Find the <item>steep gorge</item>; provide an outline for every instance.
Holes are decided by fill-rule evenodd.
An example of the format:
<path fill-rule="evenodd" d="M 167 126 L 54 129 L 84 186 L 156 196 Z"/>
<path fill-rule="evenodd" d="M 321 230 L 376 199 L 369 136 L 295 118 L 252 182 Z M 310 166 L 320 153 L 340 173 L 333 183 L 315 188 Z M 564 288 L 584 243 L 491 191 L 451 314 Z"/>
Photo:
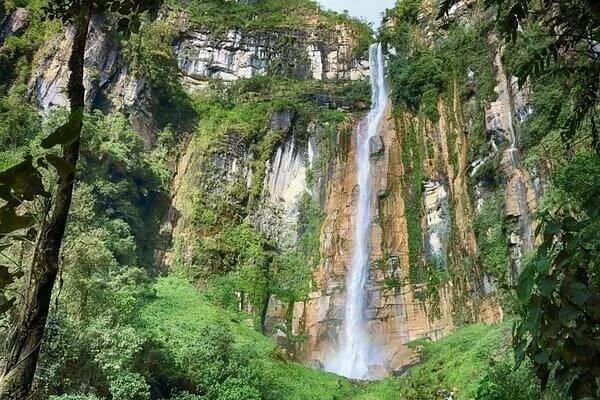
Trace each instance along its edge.
<path fill-rule="evenodd" d="M 142 137 L 146 152 L 164 151 L 169 183 L 154 208 L 152 233 L 134 232 L 148 250 L 146 269 L 153 275 L 168 274 L 190 281 L 220 307 L 244 312 L 249 325 L 274 339 L 288 357 L 320 370 L 339 344 L 348 292 L 347 281 L 355 246 L 358 189 L 357 135 L 369 104 L 369 65 L 364 46 L 364 25 L 341 16 L 298 14 L 303 24 L 213 29 L 194 22 L 191 10 L 168 9 L 139 34 L 141 46 L 154 35 L 162 40 L 159 69 L 140 60 L 112 33 L 110 19 L 94 18 L 86 53 L 86 100 L 90 109 L 121 113 Z M 382 349 L 383 366 L 373 366 L 368 375 L 375 379 L 402 373 L 419 358 L 408 344 L 422 338 L 439 340 L 461 325 L 477 322 L 493 323 L 503 320 L 503 304 L 498 288 L 505 278 L 514 284 L 526 254 L 534 248 L 535 212 L 545 183 L 542 171 L 522 165 L 519 139 L 520 125 L 531 113 L 529 87 L 519 88 L 503 66 L 503 47 L 492 33 L 480 39 L 488 52 L 490 77 L 467 66 L 442 83 L 445 89 L 429 100 L 428 108 L 406 105 L 393 96 L 385 108 L 377 134 L 368 142 L 372 182 L 365 324 L 370 338 Z M 42 115 L 49 118 L 66 103 L 67 59 L 72 33 L 60 30 L 36 52 L 26 86 L 29 97 Z M 419 42 L 434 48 L 434 38 L 446 38 L 455 33 L 435 18 L 432 3 L 415 1 L 418 17 L 410 23 Z M 403 50 L 393 38 L 404 17 L 390 12 L 380 33 L 389 65 Z M 487 19 L 476 2 L 458 2 L 447 18 L 468 30 L 470 17 Z M 28 11 L 18 8 L 3 20 L 0 38 L 22 33 Z M 485 247 L 489 241 L 498 245 L 503 264 L 489 266 Z M 175 74 L 172 86 L 152 75 L 156 70 Z M 494 211 L 494 227 L 477 222 Z M 480 93 L 483 78 L 494 93 Z M 397 70 L 389 68 L 388 81 Z"/>

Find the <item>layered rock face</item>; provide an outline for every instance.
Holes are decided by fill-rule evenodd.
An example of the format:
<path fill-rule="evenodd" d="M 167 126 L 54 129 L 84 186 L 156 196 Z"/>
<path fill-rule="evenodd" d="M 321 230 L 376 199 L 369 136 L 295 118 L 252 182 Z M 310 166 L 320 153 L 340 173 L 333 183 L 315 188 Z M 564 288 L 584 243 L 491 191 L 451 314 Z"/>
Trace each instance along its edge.
<path fill-rule="evenodd" d="M 299 207 L 302 196 L 308 192 L 306 180 L 307 172 L 312 162 L 309 148 L 299 145 L 295 137 L 290 136 L 282 145 L 278 146 L 271 160 L 267 162 L 265 179 L 263 187 L 263 197 L 257 212 L 253 217 L 255 226 L 264 233 L 267 238 L 274 241 L 281 249 L 290 249 L 296 244 L 298 236 L 298 223 L 300 211 Z M 312 146 L 309 140 L 308 146 Z"/>
<path fill-rule="evenodd" d="M 271 115 L 270 132 L 280 132 L 286 138 L 275 147 L 273 154 L 264 166 L 264 178 L 260 197 L 254 210 L 250 213 L 249 218 L 253 225 L 282 250 L 291 249 L 297 242 L 301 200 L 303 195 L 310 192 L 306 177 L 312 162 L 314 144 L 312 139 L 305 143 L 301 143 L 295 138 L 293 133 L 296 128 L 295 113 L 290 110 L 282 110 Z M 231 130 L 213 150 L 207 150 L 191 141 L 179 162 L 174 185 L 174 194 L 167 230 L 172 230 L 173 237 L 181 239 L 186 259 L 191 260 L 194 250 L 190 243 L 197 235 L 192 226 L 190 205 L 197 190 L 218 195 L 226 201 L 226 190 L 233 185 L 239 183 L 249 190 L 254 176 L 250 165 L 254 158 L 248 142 Z M 169 265 L 171 254 L 169 250 L 164 264 Z M 309 124 L 308 136 L 315 125 Z"/>
<path fill-rule="evenodd" d="M 443 265 L 447 265 L 447 253 L 450 230 L 449 207 L 448 195 L 447 190 L 443 182 L 433 181 L 429 181 L 424 184 L 424 201 L 426 217 L 425 256 L 428 261 L 433 262 L 439 262 Z"/>
<path fill-rule="evenodd" d="M 494 281 L 480 271 L 477 263 L 470 265 L 475 281 L 464 277 L 447 281 L 432 289 L 425 283 L 412 283 L 406 201 L 418 201 L 424 212 L 418 216 L 422 235 L 419 239 L 423 265 L 433 265 L 442 272 L 478 259 L 478 245 L 473 225 L 477 207 L 470 195 L 468 173 L 472 168 L 468 156 L 469 143 L 462 118 L 461 103 L 457 96 L 451 104 L 439 101 L 440 120 L 434 124 L 409 112 L 393 115 L 389 107 L 378 136 L 370 144 L 373 178 L 370 272 L 368 287 L 368 331 L 385 353 L 387 372 L 399 371 L 416 360 L 407 343 L 419 338 L 437 339 L 451 332 L 458 320 L 494 322 L 502 319 L 502 312 L 495 295 Z M 275 148 L 265 167 L 261 195 L 256 208 L 250 215 L 252 223 L 281 249 L 290 249 L 296 245 L 301 214 L 299 204 L 303 195 L 308 194 L 320 202 L 324 216 L 320 240 L 321 263 L 314 271 L 311 291 L 306 299 L 290 303 L 283 302 L 275 296 L 270 296 L 263 325 L 265 333 L 270 334 L 295 357 L 315 367 L 321 367 L 336 345 L 342 325 L 346 275 L 350 266 L 355 237 L 353 224 L 357 198 L 355 152 L 355 134 L 338 133 L 338 146 L 326 175 L 308 183 L 308 176 L 316 153 L 320 151 L 311 131 L 319 128 L 310 124 L 305 134 L 310 140 L 300 143 L 294 135 L 295 123 L 293 113 L 283 112 L 272 116 L 270 130 L 286 132 L 285 137 Z M 198 163 L 201 155 L 189 151 L 182 159 L 177 179 L 181 182 L 174 201 L 175 237 L 186 237 L 185 197 L 196 187 L 208 181 L 219 183 L 211 189 L 240 180 L 249 182 L 247 166 L 252 158 L 245 146 L 235 149 L 233 143 L 227 143 L 209 164 Z M 224 80 L 233 80 L 265 73 L 268 63 L 253 63 L 255 59 L 238 49 L 250 46 L 254 55 L 266 50 L 265 43 L 242 44 L 245 39 L 236 34 L 205 54 L 197 57 L 198 63 L 194 66 L 186 61 L 185 55 L 193 54 L 193 43 L 205 43 L 203 39 L 185 37 L 178 47 L 180 65 L 193 80 L 190 87 L 195 87 L 212 73 Z M 410 195 L 404 158 L 411 130 L 420 138 L 417 151 L 424 154 L 419 166 L 427 178 L 415 197 Z M 489 106 L 501 113 L 513 113 L 512 101 Z M 212 179 L 205 176 L 212 164 L 221 166 Z M 304 337 L 304 341 L 291 340 Z"/>
<path fill-rule="evenodd" d="M 334 36 L 324 39 L 314 32 L 295 31 L 256 33 L 239 30 L 229 30 L 224 35 L 195 30 L 186 31 L 175 47 L 180 67 L 188 84 L 194 86 L 200 85 L 208 79 L 220 79 L 228 81 L 265 75 L 278 63 L 293 64 L 289 72 L 296 77 L 324 80 L 363 80 L 368 74 L 368 62 L 357 60 L 352 56 L 353 44 L 352 34 L 344 26 L 338 26 Z"/>
<path fill-rule="evenodd" d="M 449 161 L 449 154 L 459 152 L 464 144 L 455 139 L 455 148 L 449 148 L 448 136 L 460 133 L 459 127 L 449 126 L 443 117 L 435 127 L 406 113 L 399 121 L 392 116 L 389 108 L 380 130 L 381 146 L 372 147 L 373 185 L 370 269 L 368 288 L 368 328 L 370 337 L 382 347 L 388 372 L 400 371 L 415 360 L 407 345 L 410 341 L 425 337 L 435 340 L 449 333 L 454 327 L 455 315 L 459 307 L 468 312 L 474 320 L 492 322 L 502 318 L 502 312 L 496 298 L 468 282 L 460 287 L 451 281 L 436 288 L 433 298 L 423 298 L 426 285 L 410 283 L 409 237 L 406 213 L 407 188 L 405 184 L 405 169 L 401 155 L 408 129 L 416 129 L 425 137 L 434 142 L 434 152 L 423 164 L 441 166 L 442 170 L 430 166 L 429 175 L 437 180 L 425 182 L 422 194 L 425 212 L 422 217 L 424 260 L 434 262 L 435 268 L 448 269 L 448 258 L 451 253 L 455 263 L 478 249 L 472 226 L 472 209 L 468 206 L 450 211 L 448 203 L 470 205 L 464 167 L 455 176 L 448 164 L 434 162 L 439 159 Z M 356 208 L 356 192 L 355 135 L 335 163 L 329 178 L 324 205 L 325 218 L 321 233 L 322 262 L 314 274 L 314 290 L 307 300 L 294 304 L 292 330 L 295 335 L 305 334 L 309 339 L 300 347 L 300 357 L 316 365 L 323 363 L 335 347 L 341 326 L 345 299 L 345 277 L 350 266 L 355 237 L 353 224 Z M 451 246 L 449 242 L 451 230 L 459 242 Z M 466 165 L 466 152 L 460 159 L 461 165 Z M 453 228 L 450 221 L 463 221 L 460 225 L 456 223 Z M 448 187 L 444 182 L 454 182 Z"/>
<path fill-rule="evenodd" d="M 370 240 L 370 273 L 368 285 L 368 332 L 384 351 L 387 372 L 400 372 L 415 359 L 407 345 L 410 341 L 425 337 L 435 340 L 451 332 L 458 323 L 474 321 L 494 322 L 502 319 L 503 314 L 496 292 L 496 281 L 481 267 L 479 245 L 474 225 L 486 190 L 485 185 L 472 178 L 477 170 L 501 153 L 505 217 L 514 223 L 507 235 L 511 257 L 513 281 L 524 254 L 533 247 L 534 216 L 538 192 L 528 171 L 520 165 L 518 131 L 520 124 L 530 112 L 527 88 L 518 90 L 514 79 L 505 74 L 499 50 L 495 62 L 497 99 L 487 105 L 485 117 L 492 152 L 477 160 L 470 159 L 465 108 L 470 107 L 455 88 L 452 98 L 438 101 L 439 120 L 435 123 L 408 111 L 393 114 L 389 108 L 379 136 L 370 143 L 373 177 L 372 220 Z M 271 297 L 265 324 L 274 330 L 279 343 L 286 346 L 296 357 L 319 369 L 336 346 L 343 321 L 343 310 L 346 297 L 346 277 L 351 261 L 355 230 L 353 225 L 357 198 L 355 150 L 355 136 L 349 137 L 340 132 L 338 138 L 338 150 L 319 191 L 304 185 L 302 191 L 313 194 L 320 193 L 324 218 L 320 238 L 321 264 L 314 270 L 312 290 L 307 299 L 286 304 Z M 414 283 L 412 277 L 416 261 L 431 276 L 450 274 L 452 279 L 441 279 L 433 288 L 428 282 Z M 421 235 L 415 239 L 409 228 L 408 208 L 422 209 L 417 222 Z M 416 162 L 424 177 L 421 188 L 410 187 L 407 169 L 415 169 Z M 408 243 L 417 239 L 422 255 L 408 257 L 414 250 Z M 294 193 L 299 193 L 300 182 L 289 179 L 287 184 Z M 290 343 L 285 336 L 306 337 L 304 342 Z M 278 149 L 275 158 L 280 160 L 285 151 Z M 286 332 L 275 329 L 277 325 L 287 325 Z M 410 142 L 410 135 L 417 136 L 416 144 Z M 290 164 L 290 171 L 299 170 Z M 269 191 L 279 191 L 273 186 Z"/>
<path fill-rule="evenodd" d="M 119 48 L 104 20 L 98 16 L 91 20 L 85 56 L 84 85 L 86 89 L 85 98 L 87 107 L 99 107 L 104 109 L 122 112 L 131 116 L 132 124 L 149 144 L 153 143 L 156 127 L 150 109 L 150 88 L 146 85 L 144 77 L 130 74 Z M 68 76 L 68 62 L 73 36 L 72 30 L 67 29 L 44 46 L 37 58 L 37 63 L 30 78 L 28 85 L 30 93 L 42 113 L 47 115 L 52 109 L 68 106 L 67 90 Z"/>
<path fill-rule="evenodd" d="M 518 88 L 516 78 L 508 76 L 505 71 L 502 60 L 502 49 L 498 49 L 494 62 L 497 72 L 497 84 L 495 90 L 498 96 L 496 100 L 490 103 L 486 111 L 486 122 L 488 130 L 493 136 L 501 138 L 506 145 L 501 157 L 501 168 L 507 183 L 505 193 L 505 214 L 511 223 L 509 235 L 511 265 L 510 281 L 515 282 L 521 270 L 521 263 L 525 254 L 533 249 L 534 241 L 535 222 L 533 217 L 537 209 L 537 195 L 530 172 L 521 165 L 521 158 L 518 139 L 518 129 L 520 124 L 525 121 L 532 111 L 529 101 L 530 95 L 527 86 L 522 89 Z"/>
<path fill-rule="evenodd" d="M 172 46 L 177 58 L 185 87 L 189 90 L 200 90 L 206 87 L 210 80 L 221 80 L 227 82 L 273 73 L 301 78 L 335 81 L 362 80 L 368 76 L 368 62 L 354 55 L 355 39 L 350 29 L 342 24 L 335 27 L 335 34 L 326 36 L 316 30 L 276 31 L 257 32 L 240 30 L 230 30 L 224 34 L 187 28 L 177 25 L 177 29 L 181 29 L 178 40 Z M 143 75 L 131 73 L 126 62 L 105 21 L 97 17 L 92 20 L 86 51 L 84 84 L 86 88 L 86 104 L 122 112 L 131 116 L 133 124 L 150 145 L 154 142 L 154 134 L 157 129 L 151 109 L 152 95 Z M 29 88 L 42 112 L 46 114 L 53 108 L 67 106 L 66 88 L 68 76 L 67 62 L 72 41 L 72 31 L 66 30 L 43 48 L 29 82 Z M 21 29 L 26 22 L 26 10 L 18 9 L 5 18 L 1 26 L 0 39 Z"/>
<path fill-rule="evenodd" d="M 368 286 L 368 309 L 367 314 L 369 335 L 384 349 L 388 370 L 398 370 L 412 361 L 412 354 L 405 344 L 418 337 L 429 336 L 435 339 L 447 334 L 452 328 L 447 290 L 443 290 L 443 317 L 432 320 L 427 316 L 427 304 L 415 298 L 414 287 L 407 285 L 391 288 L 385 284 L 390 279 L 401 280 L 408 275 L 407 238 L 403 189 L 400 183 L 403 169 L 399 156 L 400 136 L 396 130 L 388 108 L 385 120 L 381 127 L 380 139 L 386 149 L 382 154 L 374 152 L 375 157 L 372 163 L 373 179 L 372 220 L 370 240 L 370 272 Z M 321 241 L 322 263 L 315 272 L 315 291 L 311 293 L 308 300 L 294 305 L 294 321 L 298 321 L 294 327 L 297 333 L 305 332 L 309 338 L 303 349 L 305 359 L 324 361 L 335 346 L 342 322 L 345 295 L 345 277 L 350 266 L 355 237 L 353 226 L 357 199 L 355 149 L 355 134 L 348 147 L 343 150 L 345 156 L 338 159 L 331 174 L 324 206 L 325 219 L 323 224 Z"/>

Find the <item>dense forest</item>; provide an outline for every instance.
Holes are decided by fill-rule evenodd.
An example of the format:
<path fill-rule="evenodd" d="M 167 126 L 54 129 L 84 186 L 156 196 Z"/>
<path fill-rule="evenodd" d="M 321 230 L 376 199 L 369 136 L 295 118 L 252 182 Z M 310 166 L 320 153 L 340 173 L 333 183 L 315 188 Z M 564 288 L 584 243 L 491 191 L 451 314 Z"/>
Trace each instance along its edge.
<path fill-rule="evenodd" d="M 313 0 L 1 0 L 0 15 L 0 399 L 105 400 L 223 400 L 430 399 L 527 400 L 600 399 L 600 138 L 598 116 L 600 81 L 600 8 L 594 0 L 400 0 L 384 14 L 380 29 L 345 14 L 324 10 Z M 372 196 L 363 323 L 382 354 L 365 379 L 352 379 L 329 372 L 329 360 L 340 339 L 349 270 L 355 241 L 353 224 L 358 193 L 357 139 L 372 104 L 373 43 L 381 43 L 389 101 L 375 136 L 368 143 Z"/>

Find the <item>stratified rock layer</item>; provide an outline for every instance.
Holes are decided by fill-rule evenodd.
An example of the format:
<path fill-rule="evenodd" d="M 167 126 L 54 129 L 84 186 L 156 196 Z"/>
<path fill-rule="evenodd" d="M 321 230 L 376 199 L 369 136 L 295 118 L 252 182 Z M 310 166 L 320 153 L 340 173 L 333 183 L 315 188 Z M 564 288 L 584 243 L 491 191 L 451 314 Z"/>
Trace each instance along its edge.
<path fill-rule="evenodd" d="M 186 31 L 176 48 L 179 64 L 186 81 L 190 86 L 200 85 L 209 78 L 230 81 L 257 76 L 266 75 L 275 62 L 283 63 L 290 66 L 287 72 L 297 77 L 321 80 L 363 80 L 368 74 L 368 63 L 357 59 L 353 56 L 354 40 L 352 33 L 345 27 L 341 25 L 336 28 L 336 34 L 325 40 L 313 31 L 290 31 L 252 32 L 240 30 L 231 30 L 223 34 L 213 34 L 209 32 L 194 30 Z"/>
<path fill-rule="evenodd" d="M 406 194 L 403 185 L 404 167 L 400 156 L 406 124 L 419 123 L 407 115 L 401 124 L 393 119 L 389 108 L 380 130 L 381 145 L 376 146 L 380 156 L 372 159 L 373 183 L 372 216 L 370 242 L 371 251 L 367 317 L 369 334 L 382 347 L 388 371 L 397 371 L 414 361 L 414 356 L 407 346 L 408 342 L 424 336 L 436 340 L 453 330 L 454 299 L 463 288 L 453 288 L 451 283 L 439 287 L 436 311 L 430 301 L 420 299 L 418 294 L 423 287 L 409 283 L 408 235 L 404 201 Z M 301 350 L 303 359 L 323 362 L 335 348 L 342 321 L 345 298 L 345 277 L 351 262 L 355 231 L 353 225 L 357 196 L 354 136 L 350 145 L 342 149 L 329 177 L 324 209 L 325 218 L 321 234 L 322 263 L 314 273 L 315 289 L 306 301 L 293 304 L 293 330 L 295 334 L 305 333 L 308 337 Z M 432 184 L 426 199 L 429 219 L 424 224 L 429 227 L 428 236 L 433 254 L 440 254 L 445 249 L 449 220 L 446 189 L 437 184 Z M 502 316 L 494 298 L 483 299 L 467 293 L 469 300 L 465 307 L 471 309 L 477 308 L 475 319 L 493 322 Z M 438 128 L 423 124 L 424 134 Z M 466 192 L 466 186 L 455 186 L 453 190 Z M 392 286 L 387 283 L 394 281 L 401 284 Z M 453 200 L 464 194 L 454 193 Z M 473 237 L 472 231 L 466 238 Z"/>

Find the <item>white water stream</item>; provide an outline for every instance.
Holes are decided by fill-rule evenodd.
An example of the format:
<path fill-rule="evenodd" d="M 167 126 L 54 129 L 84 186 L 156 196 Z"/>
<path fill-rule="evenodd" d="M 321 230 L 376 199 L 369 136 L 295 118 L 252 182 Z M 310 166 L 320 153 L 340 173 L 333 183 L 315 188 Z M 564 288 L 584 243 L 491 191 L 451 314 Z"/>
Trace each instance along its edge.
<path fill-rule="evenodd" d="M 367 330 L 366 321 L 367 292 L 366 285 L 369 273 L 369 261 L 370 255 L 369 240 L 372 215 L 371 210 L 372 186 L 369 141 L 378 134 L 379 127 L 388 101 L 388 93 L 385 81 L 384 61 L 380 44 L 374 44 L 369 48 L 370 68 L 370 76 L 372 91 L 372 103 L 370 112 L 360 124 L 357 130 L 356 160 L 357 164 L 357 182 L 359 189 L 359 193 L 354 223 L 356 240 L 353 252 L 352 263 L 346 277 L 346 298 L 343 324 L 338 341 L 338 347 L 333 355 L 326 362 L 325 369 L 353 379 L 370 379 L 369 366 L 382 365 L 381 352 L 370 338 Z"/>

